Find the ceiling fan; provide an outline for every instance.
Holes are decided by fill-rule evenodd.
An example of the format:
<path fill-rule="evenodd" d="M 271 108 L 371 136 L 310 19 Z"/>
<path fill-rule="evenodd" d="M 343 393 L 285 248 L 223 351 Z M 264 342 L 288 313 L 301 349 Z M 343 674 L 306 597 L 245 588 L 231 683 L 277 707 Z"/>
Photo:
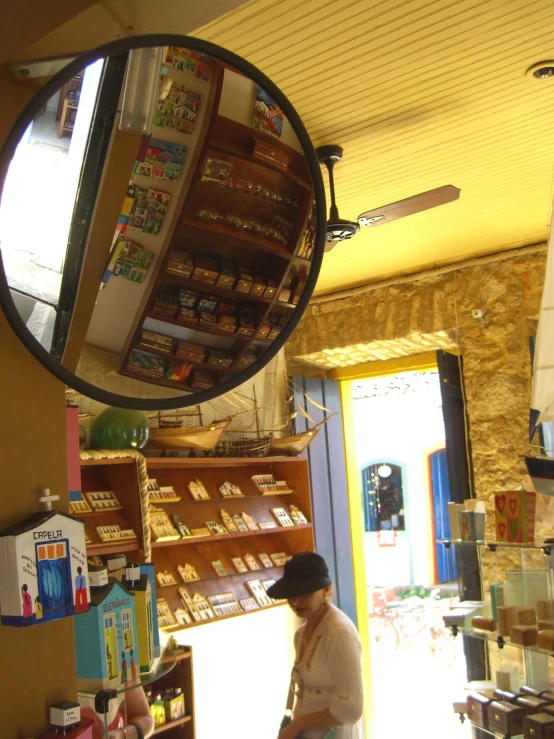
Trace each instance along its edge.
<path fill-rule="evenodd" d="M 337 243 L 350 239 L 360 231 L 360 227 L 371 227 L 380 225 L 444 204 L 457 200 L 461 190 L 449 184 L 384 206 L 367 211 L 358 216 L 357 221 L 348 221 L 340 218 L 335 200 L 333 173 L 333 166 L 343 158 L 343 148 L 337 145 L 326 145 L 316 148 L 316 154 L 320 163 L 326 165 L 329 175 L 329 181 L 331 200 L 329 219 L 327 223 L 325 252 L 331 251 Z"/>

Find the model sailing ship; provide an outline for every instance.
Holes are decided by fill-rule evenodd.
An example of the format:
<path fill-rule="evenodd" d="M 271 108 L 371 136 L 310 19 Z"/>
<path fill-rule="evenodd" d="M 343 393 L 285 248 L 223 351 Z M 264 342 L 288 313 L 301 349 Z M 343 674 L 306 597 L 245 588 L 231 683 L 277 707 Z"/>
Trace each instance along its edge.
<path fill-rule="evenodd" d="M 269 447 L 269 455 L 280 455 L 284 454 L 293 455 L 300 455 L 315 438 L 319 432 L 320 427 L 329 421 L 336 414 L 334 413 L 325 417 L 320 421 L 316 423 L 314 419 L 309 415 L 308 411 L 298 404 L 298 410 L 293 410 L 294 395 L 290 395 L 286 401 L 286 410 L 285 414 L 286 422 L 281 426 L 277 426 L 272 429 L 276 431 L 286 429 L 290 432 L 287 435 L 279 437 L 273 437 Z M 302 432 L 298 433 L 292 433 L 292 427 L 294 420 L 297 416 L 299 412 L 313 425 Z M 331 411 L 311 398 L 306 392 L 302 392 L 303 396 L 307 406 L 309 404 L 324 412 L 331 412 Z"/>
<path fill-rule="evenodd" d="M 190 449 L 198 451 L 208 451 L 214 448 L 232 421 L 232 417 L 228 417 L 221 420 L 216 420 L 208 424 L 203 424 L 200 406 L 196 406 L 193 411 L 175 411 L 164 414 L 160 412 L 149 414 L 150 430 L 148 447 L 153 449 L 168 450 L 175 450 Z M 198 419 L 198 425 L 183 425 L 188 417 Z M 157 422 L 157 428 L 152 424 Z"/>
<path fill-rule="evenodd" d="M 545 279 L 538 325 L 533 362 L 533 378 L 530 418 L 529 439 L 531 443 L 540 423 L 554 422 L 554 235 L 551 227 L 548 245 Z M 554 458 L 548 455 L 553 454 L 553 449 L 546 450 L 541 446 L 538 451 L 525 457 L 526 466 L 536 491 L 543 494 L 554 496 Z"/>

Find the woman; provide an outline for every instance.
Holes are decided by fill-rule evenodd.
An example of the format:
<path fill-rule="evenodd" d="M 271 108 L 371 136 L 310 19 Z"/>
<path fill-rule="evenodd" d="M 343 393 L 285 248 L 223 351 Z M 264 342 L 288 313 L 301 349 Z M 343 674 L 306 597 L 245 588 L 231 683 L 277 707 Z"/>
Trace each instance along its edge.
<path fill-rule="evenodd" d="M 301 552 L 293 556 L 285 565 L 283 577 L 267 590 L 268 596 L 277 599 L 287 599 L 289 606 L 305 622 L 295 633 L 294 641 L 296 656 L 292 673 L 287 710 L 292 709 L 292 721 L 279 733 L 279 739 L 358 739 L 361 733 L 359 725 L 363 708 L 363 696 L 361 666 L 361 644 L 356 628 L 350 619 L 330 602 L 331 592 L 331 581 L 326 563 L 321 556 L 313 552 Z"/>

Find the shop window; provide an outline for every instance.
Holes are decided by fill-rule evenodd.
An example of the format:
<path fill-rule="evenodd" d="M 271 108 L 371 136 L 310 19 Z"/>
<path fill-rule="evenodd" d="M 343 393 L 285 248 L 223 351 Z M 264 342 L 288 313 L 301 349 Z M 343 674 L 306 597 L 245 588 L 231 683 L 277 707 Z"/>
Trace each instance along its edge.
<path fill-rule="evenodd" d="M 383 461 L 366 467 L 362 472 L 362 483 L 365 532 L 375 532 L 391 530 L 396 531 L 405 531 L 403 490 L 402 481 L 402 471 L 399 466 L 387 461 Z"/>

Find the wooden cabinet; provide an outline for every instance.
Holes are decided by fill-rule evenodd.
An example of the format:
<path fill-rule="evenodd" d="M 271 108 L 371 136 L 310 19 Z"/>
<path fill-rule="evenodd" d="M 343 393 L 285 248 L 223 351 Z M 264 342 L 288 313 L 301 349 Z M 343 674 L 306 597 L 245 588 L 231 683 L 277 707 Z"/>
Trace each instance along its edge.
<path fill-rule="evenodd" d="M 180 502 L 154 502 L 154 506 L 163 510 L 173 522 L 174 514 L 190 529 L 206 529 L 206 522 L 223 523 L 221 513 L 222 509 L 232 517 L 246 513 L 257 522 L 276 522 L 270 509 L 297 507 L 307 519 L 307 523 L 294 525 L 157 541 L 152 535 L 151 551 L 156 572 L 170 572 L 177 584 L 166 586 L 157 585 L 157 597 L 166 601 L 172 612 L 183 610 L 180 589 L 185 587 L 192 598 L 196 593 L 205 597 L 231 593 L 238 602 L 253 597 L 247 585 L 250 580 L 277 580 L 282 574 L 283 566 L 264 567 L 258 555 L 287 554 L 314 549 L 308 466 L 306 458 L 269 457 L 265 458 L 146 458 L 148 478 L 155 479 L 160 487 L 172 486 Z M 87 554 L 106 555 L 125 551 L 128 560 L 143 559 L 143 536 L 137 462 L 130 458 L 81 460 L 82 489 L 84 494 L 88 492 L 113 491 L 122 505 L 120 510 L 84 514 L 85 530 L 91 541 L 87 546 Z M 291 492 L 286 494 L 261 494 L 252 479 L 252 475 L 272 475 L 276 481 L 286 481 Z M 96 531 L 96 526 L 119 525 L 121 529 L 133 529 L 137 535 L 136 539 L 102 542 Z M 232 561 L 235 557 L 245 560 L 245 555 L 253 555 L 260 569 L 238 572 Z M 187 485 L 195 480 L 200 480 L 211 497 L 206 500 L 194 500 Z M 244 496 L 222 497 L 218 489 L 227 481 L 239 487 Z M 200 579 L 186 582 L 182 579 L 178 568 L 188 565 L 194 567 Z M 206 623 L 192 621 L 163 629 L 169 632 Z M 220 620 L 249 613 L 241 608 L 235 612 L 218 616 L 210 620 Z M 212 563 L 217 561 L 221 563 L 227 573 L 219 577 Z"/>
<path fill-rule="evenodd" d="M 175 514 L 191 529 L 205 528 L 207 520 L 222 524 L 221 509 L 225 510 L 230 516 L 246 513 L 258 522 L 275 520 L 270 508 L 284 508 L 288 511 L 291 503 L 304 513 L 309 523 L 291 526 L 243 531 L 233 533 L 177 539 L 170 541 L 152 541 L 152 559 L 158 572 L 166 571 L 172 574 L 178 584 L 159 588 L 158 595 L 166 600 L 172 611 L 183 608 L 179 590 L 184 587 L 192 597 L 196 592 L 204 597 L 232 593 L 237 602 L 252 597 L 246 582 L 254 580 L 276 580 L 282 576 L 282 566 L 263 567 L 258 555 L 262 553 L 268 555 L 283 552 L 288 555 L 314 548 L 307 460 L 303 458 L 275 458 L 260 459 L 212 459 L 148 458 L 147 463 L 149 477 L 157 480 L 159 486 L 171 486 L 181 498 L 181 502 L 162 504 L 169 517 Z M 259 474 L 273 475 L 276 480 L 285 480 L 293 492 L 289 494 L 261 495 L 251 478 Z M 239 557 L 244 561 L 246 554 L 253 555 L 261 569 L 238 573 L 231 560 Z M 190 482 L 197 479 L 201 481 L 211 497 L 207 500 L 194 501 L 187 486 Z M 222 498 L 218 488 L 225 482 L 231 482 L 240 488 L 245 497 Z M 178 565 L 184 567 L 188 564 L 194 566 L 200 580 L 185 583 L 179 574 Z M 219 560 L 227 574 L 219 577 L 211 563 Z M 219 616 L 215 620 L 245 615 L 246 611 L 242 610 Z M 179 625 L 165 630 L 170 631 L 200 625 L 194 622 L 187 626 Z"/>
<path fill-rule="evenodd" d="M 181 688 L 185 699 L 185 717 L 167 723 L 157 727 L 154 731 L 153 736 L 163 735 L 163 739 L 195 739 L 194 694 L 192 656 L 192 648 L 186 647 L 184 652 L 178 655 L 176 665 L 171 671 L 148 686 L 146 691 L 151 691 L 154 695 L 158 692 L 162 693 L 169 688 Z"/>
<path fill-rule="evenodd" d="M 122 510 L 108 510 L 83 514 L 77 511 L 73 513 L 85 520 L 85 533 L 90 541 L 87 545 L 87 555 L 105 555 L 120 552 L 125 552 L 128 560 L 139 559 L 142 549 L 142 520 L 140 510 L 140 504 L 137 462 L 131 458 L 120 458 L 116 459 L 81 460 L 81 488 L 84 496 L 92 492 L 112 491 L 120 502 Z M 135 538 L 119 540 L 102 541 L 97 531 L 97 527 L 118 525 L 122 531 L 131 529 L 137 534 Z"/>

